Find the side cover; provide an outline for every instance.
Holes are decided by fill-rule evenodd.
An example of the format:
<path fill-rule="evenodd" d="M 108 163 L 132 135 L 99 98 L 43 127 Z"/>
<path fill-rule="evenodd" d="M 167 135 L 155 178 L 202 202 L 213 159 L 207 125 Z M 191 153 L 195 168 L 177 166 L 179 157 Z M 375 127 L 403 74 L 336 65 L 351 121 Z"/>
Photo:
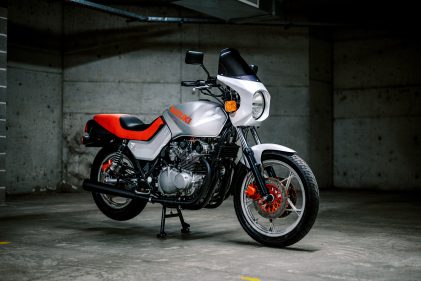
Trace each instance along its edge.
<path fill-rule="evenodd" d="M 227 115 L 220 105 L 214 102 L 201 100 L 175 105 L 173 105 L 163 113 L 163 117 L 171 132 L 173 138 L 180 136 L 209 137 L 217 137 L 223 128 L 228 118 Z"/>
<path fill-rule="evenodd" d="M 129 141 L 128 146 L 131 152 L 132 152 L 136 159 L 150 161 L 155 159 L 161 151 L 164 146 L 166 146 L 171 139 L 171 133 L 168 126 L 164 125 L 157 134 L 155 134 L 153 138 L 148 141 L 139 141 L 133 140 Z"/>

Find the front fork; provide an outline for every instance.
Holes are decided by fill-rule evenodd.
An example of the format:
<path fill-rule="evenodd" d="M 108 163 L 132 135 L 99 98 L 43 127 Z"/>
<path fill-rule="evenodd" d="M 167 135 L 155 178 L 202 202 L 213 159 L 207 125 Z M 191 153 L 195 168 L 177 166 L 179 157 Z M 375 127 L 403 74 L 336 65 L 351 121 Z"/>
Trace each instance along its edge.
<path fill-rule="evenodd" d="M 260 164 L 258 164 L 254 156 L 253 150 L 249 146 L 243 132 L 243 128 L 237 126 L 236 130 L 241 143 L 243 149 L 243 153 L 248 163 L 252 173 L 256 181 L 257 185 L 258 191 L 263 198 L 264 201 L 271 202 L 274 200 L 274 197 L 268 192 L 263 175 L 260 171 L 263 170 Z M 255 127 L 251 127 L 250 130 L 256 144 L 260 144 L 261 143 Z M 270 175 L 273 171 L 269 171 Z"/>

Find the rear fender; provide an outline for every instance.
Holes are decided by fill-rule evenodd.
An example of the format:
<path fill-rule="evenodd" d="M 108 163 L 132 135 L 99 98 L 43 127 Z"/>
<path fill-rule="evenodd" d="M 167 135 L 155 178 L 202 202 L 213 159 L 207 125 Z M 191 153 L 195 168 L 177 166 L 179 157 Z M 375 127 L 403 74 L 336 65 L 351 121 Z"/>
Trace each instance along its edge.
<path fill-rule="evenodd" d="M 85 128 L 84 136 L 82 138 L 82 144 L 83 144 L 87 147 L 103 147 L 115 142 L 119 139 L 114 135 L 108 131 L 96 122 L 95 120 L 91 119 L 86 123 Z"/>

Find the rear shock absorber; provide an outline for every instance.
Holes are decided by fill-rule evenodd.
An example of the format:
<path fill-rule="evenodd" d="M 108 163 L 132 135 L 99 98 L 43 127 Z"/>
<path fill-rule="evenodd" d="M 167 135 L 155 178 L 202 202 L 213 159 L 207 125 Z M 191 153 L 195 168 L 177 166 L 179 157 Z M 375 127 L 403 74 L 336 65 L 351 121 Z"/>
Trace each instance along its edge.
<path fill-rule="evenodd" d="M 123 140 L 117 151 L 115 156 L 113 157 L 113 161 L 110 167 L 110 169 L 113 173 L 118 174 L 121 168 L 122 164 L 123 156 L 123 152 L 126 147 L 128 142 L 127 140 Z"/>

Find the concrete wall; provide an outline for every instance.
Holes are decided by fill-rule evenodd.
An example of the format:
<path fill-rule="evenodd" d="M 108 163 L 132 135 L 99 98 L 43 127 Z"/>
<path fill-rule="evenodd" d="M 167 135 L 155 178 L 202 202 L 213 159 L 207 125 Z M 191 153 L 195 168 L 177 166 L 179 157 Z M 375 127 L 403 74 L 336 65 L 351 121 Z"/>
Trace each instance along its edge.
<path fill-rule="evenodd" d="M 6 181 L 7 193 L 20 193 L 50 189 L 55 189 L 57 184 L 61 182 L 62 126 L 62 82 L 61 53 L 62 7 L 61 1 L 49 1 L 35 0 L 29 1 L 15 0 L 9 1 L 8 12 L 9 16 L 8 27 L 8 74 L 7 78 L 8 86 L 7 134 Z"/>
<path fill-rule="evenodd" d="M 128 22 L 123 18 L 56 1 L 38 0 L 9 2 L 9 47 L 7 67 L 8 99 L 6 120 L 0 128 L 7 134 L 7 153 L 0 162 L 5 163 L 7 173 L 3 180 L 10 194 L 58 188 L 65 191 L 80 190 L 81 179 L 88 177 L 90 165 L 97 150 L 80 146 L 80 140 L 84 124 L 93 114 L 122 112 L 136 115 L 149 122 L 172 104 L 198 99 L 189 89 L 180 87 L 180 81 L 204 78 L 204 74 L 198 66 L 184 65 L 184 55 L 187 49 L 203 50 L 206 54 L 205 63 L 212 74 L 216 72 L 219 50 L 227 46 L 238 48 L 247 61 L 259 65 L 259 76 L 272 94 L 271 116 L 259 129 L 263 141 L 279 143 L 295 149 L 312 166 L 320 186 L 408 189 L 421 187 L 419 124 L 420 120 L 419 43 L 409 36 L 390 32 L 339 32 L 333 39 L 316 29 L 296 28 L 207 25 L 185 25 L 143 24 Z M 176 8 L 125 8 L 146 15 L 188 16 L 190 12 Z"/>
<path fill-rule="evenodd" d="M 58 188 L 65 191 L 80 190 L 81 180 L 88 177 L 90 165 L 97 149 L 81 147 L 80 140 L 85 122 L 97 113 L 113 113 L 122 112 L 137 115 L 145 121 L 151 121 L 169 105 L 198 99 L 198 95 L 192 95 L 189 88 L 180 88 L 180 81 L 204 78 L 204 74 L 199 67 L 184 65 L 184 55 L 187 49 L 203 50 L 206 54 L 205 63 L 212 74 L 216 73 L 219 50 L 226 47 L 238 48 L 247 61 L 259 65 L 259 76 L 272 94 L 271 116 L 259 130 L 263 141 L 283 144 L 296 150 L 313 168 L 321 186 L 331 186 L 332 132 L 330 124 L 332 109 L 329 97 L 330 91 L 330 42 L 311 33 L 305 28 L 286 29 L 279 27 L 262 27 L 215 25 L 183 25 L 143 24 L 128 22 L 123 18 L 56 1 L 38 0 L 25 1 L 19 0 L 10 2 L 9 42 L 12 47 L 8 60 L 9 106 L 7 116 L 8 138 L 7 177 L 8 193 L 20 193 Z M 191 12 L 175 8 L 137 8 L 123 7 L 146 15 L 189 16 Z"/>
<path fill-rule="evenodd" d="M 317 179 L 319 186 L 324 187 L 332 187 L 333 165 L 333 128 L 332 124 L 333 116 L 333 107 L 332 103 L 333 85 L 332 57 L 333 45 L 333 40 L 331 36 L 323 30 L 312 28 L 310 31 L 310 40 L 309 49 L 310 59 L 309 63 L 310 75 L 309 88 L 310 92 L 309 99 L 309 112 L 308 116 L 309 132 L 309 137 L 308 141 L 309 149 L 309 163 Z"/>
<path fill-rule="evenodd" d="M 7 153 L 6 144 L 6 129 L 7 95 L 7 8 L 0 5 L 0 205 L 5 201 L 6 179 L 6 151 Z"/>
<path fill-rule="evenodd" d="M 285 30 L 279 27 L 251 27 L 208 25 L 173 25 L 128 23 L 121 18 L 73 6 L 65 6 L 64 25 L 66 41 L 64 55 L 63 108 L 64 135 L 65 141 L 63 146 L 64 166 L 64 178 L 69 184 L 79 187 L 82 179 L 88 176 L 89 166 L 92 161 L 95 149 L 84 149 L 79 142 L 85 122 L 95 113 L 114 112 L 123 112 L 138 115 L 146 121 L 152 120 L 170 105 L 199 98 L 191 94 L 191 89 L 180 87 L 180 81 L 206 78 L 198 66 L 184 65 L 185 50 L 192 49 L 206 51 L 205 62 L 211 73 L 216 74 L 219 50 L 227 46 L 238 48 L 247 61 L 259 65 L 259 76 L 272 94 L 272 103 L 271 118 L 259 129 L 263 141 L 280 143 L 295 149 L 308 161 L 311 136 L 309 132 L 310 128 L 309 61 L 309 42 L 307 29 L 297 29 Z M 147 10 L 133 10 L 143 14 L 179 15 L 185 11 L 175 9 L 159 10 L 149 9 Z"/>
<path fill-rule="evenodd" d="M 357 188 L 404 189 L 421 189 L 421 94 L 421 77 L 419 68 L 421 64 L 420 41 L 413 33 L 406 34 L 401 30 L 397 32 L 345 32 L 336 35 L 334 50 L 334 184 L 338 187 Z"/>

